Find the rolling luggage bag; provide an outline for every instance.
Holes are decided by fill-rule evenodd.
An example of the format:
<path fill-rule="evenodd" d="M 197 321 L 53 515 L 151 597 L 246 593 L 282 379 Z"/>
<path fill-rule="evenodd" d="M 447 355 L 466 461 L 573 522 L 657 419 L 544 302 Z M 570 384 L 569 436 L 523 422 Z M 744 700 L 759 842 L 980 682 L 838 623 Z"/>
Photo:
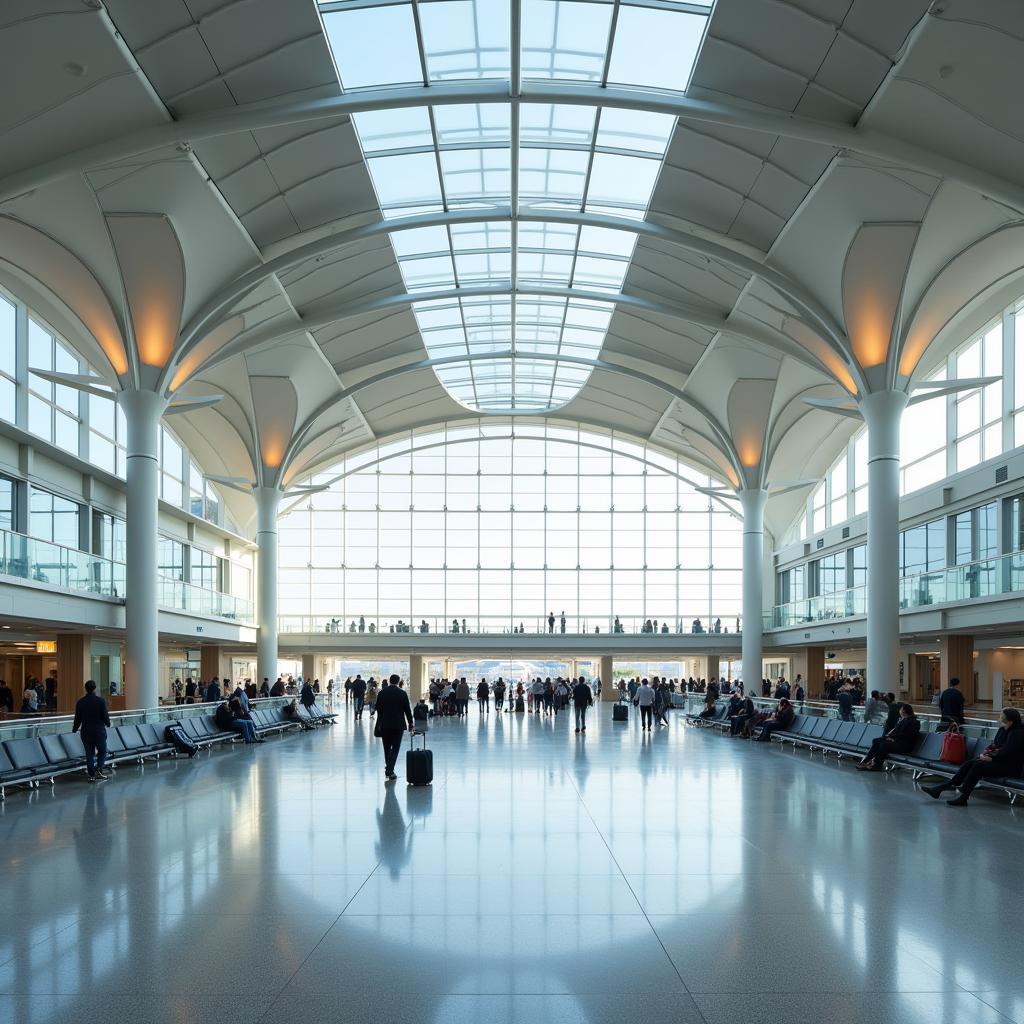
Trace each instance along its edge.
<path fill-rule="evenodd" d="M 613 706 L 613 721 L 628 721 L 629 713 L 629 709 L 628 705 L 619 703 Z"/>
<path fill-rule="evenodd" d="M 423 738 L 424 745 L 422 750 L 411 749 L 407 751 L 406 762 L 406 768 L 407 784 L 415 786 L 431 785 L 433 778 L 432 750 L 426 749 L 426 737 L 424 733 Z M 411 742 L 415 742 L 415 733 Z"/>
<path fill-rule="evenodd" d="M 524 698 L 520 695 L 516 697 L 515 706 L 515 713 L 525 713 L 525 705 Z"/>
<path fill-rule="evenodd" d="M 188 735 L 179 723 L 166 726 L 164 733 L 165 740 L 173 745 L 177 753 L 186 755 L 190 758 L 196 756 L 199 751 L 199 747 Z"/>

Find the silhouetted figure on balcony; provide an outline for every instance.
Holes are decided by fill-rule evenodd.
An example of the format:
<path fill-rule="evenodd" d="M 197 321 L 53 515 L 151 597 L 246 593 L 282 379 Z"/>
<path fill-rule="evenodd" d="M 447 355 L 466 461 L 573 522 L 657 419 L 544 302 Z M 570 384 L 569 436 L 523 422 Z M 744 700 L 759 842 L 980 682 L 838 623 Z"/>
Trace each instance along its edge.
<path fill-rule="evenodd" d="M 553 611 L 550 611 L 548 618 L 548 630 L 549 634 L 553 634 L 555 625 L 555 617 Z"/>

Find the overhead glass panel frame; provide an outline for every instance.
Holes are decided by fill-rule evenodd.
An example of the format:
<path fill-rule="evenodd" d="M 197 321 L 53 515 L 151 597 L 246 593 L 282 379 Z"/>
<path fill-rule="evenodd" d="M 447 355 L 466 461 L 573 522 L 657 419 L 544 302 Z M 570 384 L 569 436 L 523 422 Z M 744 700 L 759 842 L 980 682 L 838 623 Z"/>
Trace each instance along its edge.
<path fill-rule="evenodd" d="M 492 413 L 545 412 L 571 401 L 588 380 L 590 367 L 551 359 L 560 355 L 597 359 L 638 238 L 632 231 L 545 222 L 545 210 L 644 219 L 675 127 L 674 118 L 657 113 L 571 104 L 531 103 L 519 97 L 520 82 L 533 80 L 681 91 L 687 87 L 704 35 L 713 0 L 321 0 L 319 7 L 343 90 L 508 79 L 509 104 L 445 104 L 354 114 L 353 120 L 384 218 L 472 209 L 495 212 L 493 222 L 394 231 L 391 238 L 407 292 L 468 291 L 451 299 L 414 301 L 412 306 L 429 357 L 467 360 L 436 367 L 438 379 L 458 401 L 474 409 Z M 507 359 L 473 357 L 507 352 Z M 606 293 L 608 303 L 590 298 Z"/>

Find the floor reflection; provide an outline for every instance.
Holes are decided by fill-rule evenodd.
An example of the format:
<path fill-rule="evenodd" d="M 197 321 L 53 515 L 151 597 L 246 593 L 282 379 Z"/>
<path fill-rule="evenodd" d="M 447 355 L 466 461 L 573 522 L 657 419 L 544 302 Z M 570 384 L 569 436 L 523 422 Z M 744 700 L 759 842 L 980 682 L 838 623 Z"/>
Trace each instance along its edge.
<path fill-rule="evenodd" d="M 504 715 L 439 722 L 428 737 L 435 759 L 435 785 L 417 788 L 380 781 L 380 750 L 366 721 L 198 759 L 125 769 L 101 787 L 64 779 L 50 793 L 12 794 L 0 815 L 0 852 L 7 882 L 0 892 L 0 1021 L 54 1024 L 71 1012 L 159 1021 L 312 1021 L 339 1017 L 377 1021 L 616 1021 L 637 1015 L 675 1022 L 879 1020 L 919 1024 L 1023 1020 L 1015 945 L 998 937 L 1015 934 L 1019 821 L 998 801 L 976 800 L 969 815 L 955 816 L 920 796 L 906 778 L 867 778 L 799 752 L 761 748 L 679 726 L 642 736 L 636 723 L 612 724 L 608 706 L 592 711 L 587 736 L 574 735 L 571 719 Z M 395 966 L 375 988 L 382 964 Z"/>

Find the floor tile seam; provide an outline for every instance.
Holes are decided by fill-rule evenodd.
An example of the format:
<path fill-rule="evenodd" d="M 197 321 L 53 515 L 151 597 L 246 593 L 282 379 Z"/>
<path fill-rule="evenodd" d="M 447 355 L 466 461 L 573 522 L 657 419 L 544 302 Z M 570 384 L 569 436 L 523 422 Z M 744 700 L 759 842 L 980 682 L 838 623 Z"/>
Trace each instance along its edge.
<path fill-rule="evenodd" d="M 669 953 L 660 935 L 653 925 L 644 907 L 625 874 L 603 831 L 598 827 L 582 794 L 570 773 L 565 774 L 576 793 L 581 805 L 600 835 L 601 839 L 618 871 L 620 877 L 631 893 L 646 923 L 679 981 L 684 993 L 690 998 L 691 1003 L 702 1021 L 706 1024 L 710 1023 L 696 1004 L 674 960 Z"/>
<path fill-rule="evenodd" d="M 984 997 L 993 990 L 972 991 L 970 990 L 964 990 L 974 997 L 997 1013 L 1001 1020 L 1007 1021 L 1007 1024 L 1014 1024 L 1013 1019 L 1007 1016 L 996 1006 Z"/>
<path fill-rule="evenodd" d="M 256 1020 L 256 1024 L 260 1024 L 270 1014 L 281 999 L 288 987 L 331 932 L 353 901 L 381 866 L 383 860 L 378 860 L 374 866 L 357 889 L 345 904 L 341 911 L 294 970 L 286 979 L 278 991 L 270 1000 L 265 1010 Z"/>

